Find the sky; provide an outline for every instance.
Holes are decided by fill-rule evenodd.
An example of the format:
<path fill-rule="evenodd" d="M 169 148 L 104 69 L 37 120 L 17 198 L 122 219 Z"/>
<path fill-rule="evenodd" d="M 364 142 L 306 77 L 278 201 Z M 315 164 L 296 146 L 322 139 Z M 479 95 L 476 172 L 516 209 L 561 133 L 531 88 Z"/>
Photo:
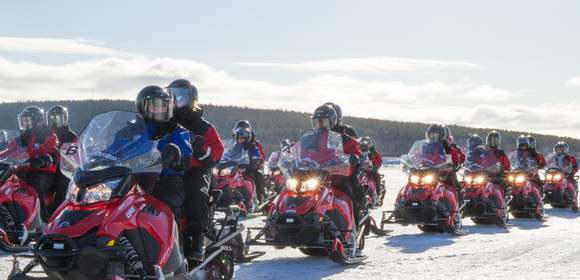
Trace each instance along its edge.
<path fill-rule="evenodd" d="M 238 1 L 33 1 L 23 0 L 4 3 L 0 13 L 0 102 L 31 100 L 94 99 L 108 98 L 133 99 L 141 88 L 151 84 L 166 85 L 176 78 L 188 78 L 198 87 L 201 102 L 222 105 L 237 105 L 258 108 L 275 108 L 311 112 L 322 102 L 333 101 L 343 106 L 344 115 L 394 120 L 490 127 L 580 137 L 580 118 L 575 117 L 580 108 L 580 37 L 578 32 L 580 1 L 411 1 L 348 1 L 330 0 L 260 1 L 256 0 Z"/>

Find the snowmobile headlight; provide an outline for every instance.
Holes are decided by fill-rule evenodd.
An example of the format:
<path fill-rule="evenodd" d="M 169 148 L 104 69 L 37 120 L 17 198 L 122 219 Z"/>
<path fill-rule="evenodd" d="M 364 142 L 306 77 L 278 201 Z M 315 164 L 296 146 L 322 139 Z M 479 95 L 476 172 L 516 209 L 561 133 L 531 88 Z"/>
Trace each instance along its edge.
<path fill-rule="evenodd" d="M 419 176 L 415 174 L 414 174 L 410 176 L 409 180 L 411 183 L 416 185 L 419 184 L 420 180 L 420 176 Z"/>
<path fill-rule="evenodd" d="M 73 202 L 76 202 L 78 197 L 79 189 L 74 180 L 71 180 L 69 184 L 68 190 L 67 192 L 66 199 Z"/>
<path fill-rule="evenodd" d="M 421 184 L 424 185 L 428 185 L 432 184 L 435 180 L 435 177 L 431 174 L 430 174 L 423 176 L 421 179 Z"/>
<path fill-rule="evenodd" d="M 274 176 L 278 176 L 282 173 L 281 172 L 280 170 L 276 170 L 272 172 L 272 175 Z"/>
<path fill-rule="evenodd" d="M 110 200 L 113 191 L 120 186 L 124 179 L 125 178 L 121 177 L 107 180 L 93 186 L 87 188 L 84 194 L 80 200 L 80 204 L 90 204 Z"/>
<path fill-rule="evenodd" d="M 513 175 L 509 175 L 508 178 L 509 183 L 510 182 L 514 182 L 515 178 L 515 176 Z"/>
<path fill-rule="evenodd" d="M 219 174 L 219 169 L 215 168 L 212 170 L 212 175 L 214 176 L 218 176 Z"/>
<path fill-rule="evenodd" d="M 473 177 L 469 175 L 464 177 L 464 181 L 468 184 L 471 184 L 473 180 Z"/>
<path fill-rule="evenodd" d="M 552 180 L 553 176 L 552 174 L 547 174 L 546 177 L 547 180 Z"/>
<path fill-rule="evenodd" d="M 474 181 L 474 183 L 479 185 L 484 183 L 485 181 L 486 183 L 486 177 L 482 175 L 475 177 L 473 181 Z"/>
<path fill-rule="evenodd" d="M 232 174 L 233 168 L 234 167 L 228 167 L 230 168 L 226 168 L 220 169 L 218 171 L 218 176 L 222 177 L 224 176 L 228 176 Z"/>
<path fill-rule="evenodd" d="M 300 190 L 302 192 L 308 192 L 315 191 L 319 186 L 319 180 L 315 178 L 312 178 L 302 182 Z"/>
<path fill-rule="evenodd" d="M 526 176 L 519 174 L 521 175 L 517 175 L 515 178 L 515 182 L 519 184 L 524 183 L 526 180 Z"/>
<path fill-rule="evenodd" d="M 556 174 L 553 176 L 553 180 L 558 181 L 562 179 L 562 175 L 560 174 Z"/>
<path fill-rule="evenodd" d="M 288 190 L 294 192 L 298 192 L 298 180 L 294 178 L 290 178 L 292 179 L 287 180 L 287 184 L 286 186 Z"/>

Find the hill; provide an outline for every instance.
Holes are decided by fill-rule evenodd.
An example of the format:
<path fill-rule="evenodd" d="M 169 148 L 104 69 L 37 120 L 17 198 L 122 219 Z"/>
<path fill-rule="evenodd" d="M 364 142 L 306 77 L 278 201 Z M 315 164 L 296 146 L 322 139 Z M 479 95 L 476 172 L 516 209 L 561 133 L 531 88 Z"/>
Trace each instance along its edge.
<path fill-rule="evenodd" d="M 296 139 L 304 129 L 311 127 L 309 114 L 282 110 L 268 110 L 226 106 L 204 105 L 204 116 L 216 126 L 222 138 L 227 139 L 231 137 L 231 128 L 238 119 L 247 119 L 251 121 L 255 131 L 268 150 L 277 149 L 279 141 L 285 138 Z M 355 127 L 359 136 L 371 136 L 379 150 L 386 156 L 398 156 L 407 152 L 413 142 L 424 137 L 424 131 L 427 125 L 421 123 L 399 122 L 374 119 L 346 117 L 345 122 Z M 74 130 L 80 133 L 94 115 L 112 110 L 134 110 L 134 103 L 126 100 L 86 100 L 82 101 L 56 101 L 36 102 L 0 103 L 0 127 L 4 128 L 17 129 L 16 115 L 26 106 L 35 105 L 46 109 L 52 105 L 59 104 L 68 107 L 71 115 L 71 125 Z M 580 151 L 580 140 L 571 138 L 537 134 L 539 149 L 545 152 L 549 152 L 556 141 L 564 139 L 570 143 L 572 151 Z M 485 136 L 490 129 L 479 129 L 460 126 L 450 126 L 457 143 L 464 146 L 469 133 L 475 133 Z M 523 132 L 500 130 L 502 134 L 502 143 L 506 150 L 512 150 L 517 136 Z"/>

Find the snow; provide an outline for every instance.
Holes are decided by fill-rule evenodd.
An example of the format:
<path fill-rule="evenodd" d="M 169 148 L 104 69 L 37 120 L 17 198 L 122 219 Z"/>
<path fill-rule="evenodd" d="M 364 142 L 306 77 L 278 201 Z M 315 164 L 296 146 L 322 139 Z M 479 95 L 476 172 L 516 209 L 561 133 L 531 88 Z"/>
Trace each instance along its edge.
<path fill-rule="evenodd" d="M 266 255 L 248 264 L 243 264 L 236 267 L 235 279 L 350 279 L 490 279 L 579 279 L 577 272 L 580 265 L 580 230 L 578 215 L 573 213 L 568 209 L 552 209 L 548 206 L 546 210 L 547 220 L 543 223 L 534 220 L 512 219 L 513 226 L 508 229 L 500 229 L 494 226 L 476 226 L 468 219 L 464 219 L 465 236 L 453 237 L 447 234 L 425 234 L 413 226 L 388 225 L 394 232 L 385 237 L 369 236 L 364 253 L 370 257 L 362 264 L 351 267 L 342 267 L 325 258 L 303 256 L 297 249 L 287 248 L 279 250 L 268 247 L 253 247 L 257 251 L 267 251 Z M 392 208 L 394 195 L 406 180 L 406 176 L 396 167 L 388 167 L 383 169 L 387 183 L 388 194 L 384 208 Z M 5 279 L 11 265 L 10 256 L 0 256 L 0 279 Z M 263 216 L 245 221 L 245 225 L 260 226 Z M 375 210 L 376 219 L 380 219 L 381 210 Z"/>

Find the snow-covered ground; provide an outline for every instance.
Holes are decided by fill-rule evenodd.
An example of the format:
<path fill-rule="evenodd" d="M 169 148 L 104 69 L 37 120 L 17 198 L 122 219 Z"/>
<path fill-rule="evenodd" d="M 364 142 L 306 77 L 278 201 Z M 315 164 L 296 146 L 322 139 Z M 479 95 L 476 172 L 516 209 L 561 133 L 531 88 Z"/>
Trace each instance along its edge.
<path fill-rule="evenodd" d="M 370 257 L 361 265 L 350 267 L 343 267 L 333 263 L 326 258 L 308 257 L 303 255 L 296 249 L 289 248 L 280 250 L 266 247 L 257 247 L 253 250 L 266 251 L 266 255 L 248 264 L 244 264 L 236 267 L 235 279 L 368 279 L 535 279 L 580 279 L 580 234 L 579 215 L 574 214 L 569 210 L 547 208 L 547 220 L 543 223 L 533 220 L 512 219 L 514 226 L 507 230 L 493 226 L 475 226 L 469 219 L 464 220 L 466 236 L 452 237 L 447 234 L 425 234 L 412 226 L 406 227 L 394 225 L 388 227 L 395 231 L 389 236 L 383 237 L 369 236 L 365 253 Z M 385 209 L 390 209 L 396 192 L 406 180 L 406 176 L 396 167 L 383 168 L 386 177 L 388 194 Z M 0 279 L 5 279 L 11 265 L 9 256 L 0 256 Z M 246 221 L 247 225 L 255 226 L 260 224 L 262 217 Z M 376 210 L 376 218 L 380 219 L 380 211 Z"/>

